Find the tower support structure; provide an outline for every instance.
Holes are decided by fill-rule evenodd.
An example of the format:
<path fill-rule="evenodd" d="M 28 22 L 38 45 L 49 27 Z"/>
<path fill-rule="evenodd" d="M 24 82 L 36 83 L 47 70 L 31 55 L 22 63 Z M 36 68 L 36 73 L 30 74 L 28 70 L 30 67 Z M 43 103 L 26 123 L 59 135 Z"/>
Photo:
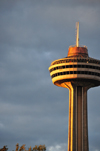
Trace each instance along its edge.
<path fill-rule="evenodd" d="M 71 82 L 66 85 L 68 85 L 67 87 L 69 90 L 69 118 L 68 135 L 68 151 L 88 151 L 88 132 L 87 109 L 87 87 L 82 86 L 78 86 L 78 85 L 74 83 L 73 85 Z"/>

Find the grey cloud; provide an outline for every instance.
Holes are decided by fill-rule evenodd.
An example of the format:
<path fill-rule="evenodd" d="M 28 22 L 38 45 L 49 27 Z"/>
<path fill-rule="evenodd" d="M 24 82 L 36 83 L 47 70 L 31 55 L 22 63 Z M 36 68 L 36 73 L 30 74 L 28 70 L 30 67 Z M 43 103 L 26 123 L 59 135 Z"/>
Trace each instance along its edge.
<path fill-rule="evenodd" d="M 23 7 L 23 5 L 19 6 L 20 10 L 14 9 L 13 10 L 13 14 L 12 16 L 12 12 L 4 14 L 3 19 L 2 18 L 0 19 L 4 21 L 0 23 L 3 24 L 2 28 L 2 40 L 8 41 L 7 42 L 8 45 L 18 45 L 26 47 L 28 46 L 29 47 L 42 48 L 44 49 L 50 47 L 53 49 L 59 42 L 61 50 L 62 48 L 64 49 L 63 45 L 65 46 L 65 40 L 67 40 L 67 36 L 66 39 L 64 33 L 67 32 L 65 33 L 69 35 L 73 35 L 72 34 L 70 30 L 70 34 L 68 34 L 67 30 L 68 32 L 70 25 L 72 28 L 72 22 L 71 20 L 75 21 L 73 23 L 74 25 L 77 19 L 81 21 L 82 20 L 83 22 L 81 23 L 86 23 L 85 27 L 88 29 L 92 29 L 90 28 L 87 27 L 91 27 L 90 25 L 91 21 L 90 19 L 95 19 L 94 23 L 96 22 L 96 16 L 95 18 L 93 8 L 86 7 L 84 12 L 84 7 L 82 6 L 79 7 L 78 6 L 74 8 L 70 6 L 62 7 L 54 5 L 47 5 L 46 9 L 45 6 L 46 5 L 40 5 L 38 2 L 38 6 L 35 8 L 34 9 L 34 5 L 25 7 L 26 2 Z M 63 41 L 64 40 L 63 44 L 61 38 L 64 34 Z M 95 14 L 98 18 L 97 19 L 99 19 L 99 16 Z M 53 38 L 58 40 L 56 40 L 54 41 Z M 82 13 L 77 13 L 80 11 Z M 70 40 L 71 38 L 73 36 L 70 36 Z M 68 15 L 71 14 L 71 17 Z M 93 23 L 92 22 L 92 27 L 93 27 Z M 92 18 L 89 17 L 93 16 L 92 17 Z M 16 9 L 16 4 L 15 7 Z M 5 21 L 4 19 L 5 16 Z M 58 47 L 59 49 L 59 44 Z M 6 34 L 6 38 L 5 36 Z M 45 46 L 44 44 L 45 42 Z"/>

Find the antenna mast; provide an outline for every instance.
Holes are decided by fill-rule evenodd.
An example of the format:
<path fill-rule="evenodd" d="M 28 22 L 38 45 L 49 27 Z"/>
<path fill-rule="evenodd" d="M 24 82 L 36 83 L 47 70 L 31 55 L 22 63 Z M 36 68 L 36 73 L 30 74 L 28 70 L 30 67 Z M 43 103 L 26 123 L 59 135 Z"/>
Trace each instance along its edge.
<path fill-rule="evenodd" d="M 76 38 L 76 46 L 79 47 L 79 22 L 76 22 L 76 27 L 77 31 Z"/>

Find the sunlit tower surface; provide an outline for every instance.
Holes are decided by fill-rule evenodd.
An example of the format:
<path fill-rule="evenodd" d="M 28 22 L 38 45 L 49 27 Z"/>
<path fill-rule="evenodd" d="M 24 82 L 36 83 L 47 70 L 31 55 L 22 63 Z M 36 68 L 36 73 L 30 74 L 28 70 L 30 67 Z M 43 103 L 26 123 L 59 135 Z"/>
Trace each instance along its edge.
<path fill-rule="evenodd" d="M 69 48 L 67 57 L 56 60 L 52 62 L 49 68 L 51 79 L 52 77 L 52 82 L 57 86 L 67 88 L 69 89 L 69 116 L 68 135 L 68 151 L 89 151 L 88 138 L 88 128 L 87 109 L 87 90 L 92 87 L 99 86 L 100 84 L 100 60 L 99 60 L 92 58 L 89 57 L 87 47 L 85 46 L 79 46 L 79 22 L 77 22 L 76 27 L 77 25 L 76 44 L 75 46 L 70 46 Z"/>

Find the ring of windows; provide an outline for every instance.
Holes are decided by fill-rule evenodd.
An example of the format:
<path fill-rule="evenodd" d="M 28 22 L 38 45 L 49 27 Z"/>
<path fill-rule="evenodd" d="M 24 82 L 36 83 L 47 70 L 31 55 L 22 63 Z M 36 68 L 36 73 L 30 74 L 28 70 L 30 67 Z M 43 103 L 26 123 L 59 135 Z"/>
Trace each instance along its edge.
<path fill-rule="evenodd" d="M 58 66 L 51 69 L 50 70 L 51 73 L 53 71 L 59 69 L 72 68 L 84 68 L 95 69 L 100 70 L 100 67 L 99 66 L 85 65 L 65 65 L 61 66 Z"/>
<path fill-rule="evenodd" d="M 53 78 L 57 76 L 65 75 L 74 74 L 78 74 L 91 75 L 99 76 L 100 78 L 100 73 L 87 71 L 68 71 L 64 72 L 60 72 L 56 73 L 51 76 Z"/>
<path fill-rule="evenodd" d="M 86 59 L 81 58 L 67 59 L 67 58 L 64 60 L 59 60 L 52 63 L 52 65 L 63 63 L 75 62 L 79 62 L 92 63 L 100 64 L 100 61 L 90 58 L 86 58 Z"/>

